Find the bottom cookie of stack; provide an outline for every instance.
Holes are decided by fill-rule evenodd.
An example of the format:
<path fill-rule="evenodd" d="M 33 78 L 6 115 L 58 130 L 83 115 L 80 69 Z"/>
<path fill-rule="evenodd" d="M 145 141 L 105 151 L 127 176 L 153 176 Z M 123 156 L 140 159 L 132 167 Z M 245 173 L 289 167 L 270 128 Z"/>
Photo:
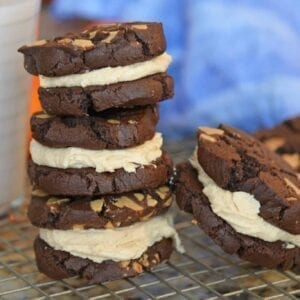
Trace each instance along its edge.
<path fill-rule="evenodd" d="M 98 283 L 136 276 L 145 270 L 148 270 L 163 261 L 168 260 L 173 250 L 172 239 L 164 239 L 147 248 L 147 249 L 140 258 L 127 261 L 116 262 L 112 260 L 107 260 L 101 263 L 97 263 L 89 259 L 85 259 L 71 254 L 65 251 L 57 250 L 51 247 L 45 242 L 41 238 L 37 237 L 34 244 L 35 255 L 38 268 L 41 272 L 54 279 L 61 279 L 73 276 L 78 275 L 89 280 L 90 283 Z"/>

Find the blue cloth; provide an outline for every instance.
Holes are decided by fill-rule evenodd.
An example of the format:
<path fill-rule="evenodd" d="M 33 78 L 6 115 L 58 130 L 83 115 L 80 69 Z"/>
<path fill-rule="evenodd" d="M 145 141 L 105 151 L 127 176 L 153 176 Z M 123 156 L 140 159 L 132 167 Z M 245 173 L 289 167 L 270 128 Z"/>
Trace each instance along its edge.
<path fill-rule="evenodd" d="M 216 125 L 220 123 L 227 123 L 251 132 L 262 127 L 270 127 L 289 117 L 300 114 L 300 0 L 275 1 L 271 0 L 247 0 L 241 1 L 225 0 L 89 0 L 54 0 L 51 8 L 54 15 L 61 20 L 76 17 L 83 17 L 95 20 L 154 20 L 163 22 L 168 44 L 168 51 L 174 57 L 170 72 L 175 79 L 176 87 L 176 94 L 173 100 L 162 103 L 160 127 L 166 136 L 174 138 L 192 134 L 199 125 Z"/>

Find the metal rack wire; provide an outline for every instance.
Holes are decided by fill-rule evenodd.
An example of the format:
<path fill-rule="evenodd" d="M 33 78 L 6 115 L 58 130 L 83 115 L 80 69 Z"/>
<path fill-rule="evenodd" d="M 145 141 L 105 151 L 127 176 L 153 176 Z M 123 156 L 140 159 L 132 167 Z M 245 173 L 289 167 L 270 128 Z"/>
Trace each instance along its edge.
<path fill-rule="evenodd" d="M 83 280 L 76 277 L 58 281 L 52 280 L 37 271 L 33 256 L 32 243 L 37 231 L 26 221 L 24 209 L 17 212 L 9 218 L 0 221 L 0 299 L 151 299 L 296 299 L 300 298 L 300 272 L 268 270 L 240 260 L 235 256 L 227 255 L 206 236 L 197 226 L 192 224 L 189 216 L 179 213 L 177 217 L 177 228 L 187 252 L 183 255 L 175 252 L 170 261 L 157 267 L 151 272 L 146 272 L 135 278 L 111 282 L 98 285 L 92 285 Z M 184 150 L 178 145 L 169 145 L 169 149 L 175 156 L 177 161 L 187 157 L 191 152 L 192 142 L 186 141 Z"/>

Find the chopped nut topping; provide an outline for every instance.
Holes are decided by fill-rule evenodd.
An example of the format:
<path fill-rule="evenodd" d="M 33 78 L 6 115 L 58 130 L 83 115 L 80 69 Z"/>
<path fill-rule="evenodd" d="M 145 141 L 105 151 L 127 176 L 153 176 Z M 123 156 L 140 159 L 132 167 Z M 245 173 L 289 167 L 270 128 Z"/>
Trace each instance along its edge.
<path fill-rule="evenodd" d="M 298 201 L 298 199 L 294 197 L 289 197 L 286 199 L 290 202 L 294 201 Z"/>
<path fill-rule="evenodd" d="M 200 135 L 200 139 L 201 139 L 211 142 L 216 142 L 216 139 L 213 137 L 204 133 L 201 133 Z"/>
<path fill-rule="evenodd" d="M 297 153 L 293 154 L 283 154 L 282 157 L 287 163 L 295 169 L 299 167 L 300 163 L 300 155 Z"/>
<path fill-rule="evenodd" d="M 146 254 L 144 254 L 139 261 L 143 266 L 148 267 L 149 266 L 148 255 Z"/>
<path fill-rule="evenodd" d="M 297 195 L 300 195 L 300 189 L 292 182 L 287 178 L 284 178 L 285 181 L 288 186 L 294 190 Z"/>
<path fill-rule="evenodd" d="M 267 147 L 273 151 L 275 150 L 284 144 L 284 142 L 285 142 L 283 138 L 269 138 L 271 139 L 267 139 L 264 143 Z"/>
<path fill-rule="evenodd" d="M 133 266 L 132 264 L 134 270 L 138 273 L 140 273 L 144 270 L 143 269 L 142 265 L 136 262 L 133 262 Z"/>
<path fill-rule="evenodd" d="M 101 199 L 95 200 L 90 202 L 90 206 L 92 210 L 98 213 L 101 212 L 104 204 L 104 200 L 102 197 Z"/>
<path fill-rule="evenodd" d="M 72 43 L 72 39 L 68 38 L 64 38 L 59 40 L 56 42 L 59 44 L 68 44 Z"/>
<path fill-rule="evenodd" d="M 158 253 L 155 253 L 154 256 L 157 262 L 160 262 L 160 257 Z"/>
<path fill-rule="evenodd" d="M 39 114 L 36 114 L 35 117 L 42 119 L 52 118 L 51 117 L 51 116 L 47 114 L 43 113 Z"/>
<path fill-rule="evenodd" d="M 128 207 L 129 208 L 135 211 L 138 211 L 143 210 L 143 207 L 134 202 L 133 200 L 125 196 L 121 196 L 114 204 L 116 206 L 120 208 Z"/>
<path fill-rule="evenodd" d="M 42 190 L 40 189 L 34 189 L 36 190 L 32 190 L 31 194 L 34 196 L 43 197 L 50 196 Z"/>
<path fill-rule="evenodd" d="M 163 205 L 163 207 L 168 207 L 172 204 L 173 200 L 173 198 L 171 195 L 171 197 L 167 199 Z"/>
<path fill-rule="evenodd" d="M 146 30 L 148 28 L 147 25 L 143 24 L 136 24 L 138 25 L 133 25 L 130 27 L 141 30 Z"/>
<path fill-rule="evenodd" d="M 112 119 L 107 120 L 108 123 L 113 124 L 120 124 L 120 121 L 118 120 Z"/>
<path fill-rule="evenodd" d="M 157 205 L 158 201 L 154 199 L 149 195 L 147 197 L 147 205 L 150 207 L 155 207 Z"/>
<path fill-rule="evenodd" d="M 128 260 L 126 261 L 122 261 L 121 260 L 120 265 L 122 268 L 126 268 L 130 263 L 130 261 Z"/>
<path fill-rule="evenodd" d="M 139 219 L 142 221 L 146 221 L 149 220 L 152 216 L 154 212 L 152 210 L 152 212 L 147 215 L 146 215 Z"/>
<path fill-rule="evenodd" d="M 217 128 L 203 127 L 198 128 L 200 129 L 200 132 L 202 132 L 208 135 L 223 135 L 224 133 L 224 131 L 220 129 Z"/>
<path fill-rule="evenodd" d="M 47 205 L 55 205 L 53 204 L 57 205 L 55 204 L 60 205 L 62 203 L 68 202 L 71 200 L 68 198 L 60 198 L 52 197 L 47 200 Z"/>
<path fill-rule="evenodd" d="M 108 43 L 112 43 L 111 42 L 115 37 L 117 35 L 118 31 L 111 31 L 107 37 L 100 42 Z"/>
<path fill-rule="evenodd" d="M 166 186 L 161 186 L 163 187 L 159 187 L 158 190 L 163 193 L 166 193 L 170 191 L 170 188 Z"/>
<path fill-rule="evenodd" d="M 165 199 L 167 195 L 168 196 L 170 192 L 170 191 L 169 187 L 165 186 L 163 186 L 159 188 L 156 191 L 157 195 L 158 194 L 160 198 Z"/>
<path fill-rule="evenodd" d="M 88 49 L 88 48 L 92 48 L 94 47 L 94 43 L 93 45 L 92 41 L 83 39 L 76 39 L 72 41 L 72 44 L 77 47 Z"/>
<path fill-rule="evenodd" d="M 113 229 L 114 227 L 114 226 L 111 221 L 108 221 L 105 225 L 104 227 L 107 229 Z"/>
<path fill-rule="evenodd" d="M 47 43 L 47 40 L 43 39 L 41 40 L 36 41 L 31 44 L 27 45 L 27 47 L 40 46 L 41 46 Z"/>
<path fill-rule="evenodd" d="M 95 31 L 89 32 L 89 38 L 92 39 L 95 37 L 98 32 L 96 29 Z"/>
<path fill-rule="evenodd" d="M 134 195 L 137 199 L 138 201 L 142 201 L 146 198 L 145 197 L 142 193 L 134 193 Z"/>
<path fill-rule="evenodd" d="M 165 193 L 158 190 L 157 189 L 156 194 L 158 194 L 161 199 L 164 199 L 166 195 Z"/>

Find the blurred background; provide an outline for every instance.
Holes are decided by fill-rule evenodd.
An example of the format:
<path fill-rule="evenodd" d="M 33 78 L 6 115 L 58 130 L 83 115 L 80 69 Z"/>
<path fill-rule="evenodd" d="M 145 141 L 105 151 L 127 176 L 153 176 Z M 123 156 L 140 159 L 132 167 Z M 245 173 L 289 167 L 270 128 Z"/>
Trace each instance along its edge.
<path fill-rule="evenodd" d="M 160 129 L 167 139 L 176 139 L 192 135 L 199 125 L 216 125 L 222 122 L 236 126 L 250 132 L 266 127 L 270 127 L 289 117 L 300 114 L 300 2 L 296 0 L 275 1 L 271 0 L 246 0 L 237 2 L 233 0 L 86 0 L 54 0 L 43 2 L 39 31 L 40 38 L 48 38 L 87 27 L 92 23 L 112 21 L 150 20 L 163 22 L 168 44 L 168 52 L 174 57 L 170 72 L 175 79 L 176 87 L 176 94 L 173 100 L 164 102 L 161 106 L 161 114 Z M 31 111 L 38 109 L 38 103 L 33 90 Z"/>

